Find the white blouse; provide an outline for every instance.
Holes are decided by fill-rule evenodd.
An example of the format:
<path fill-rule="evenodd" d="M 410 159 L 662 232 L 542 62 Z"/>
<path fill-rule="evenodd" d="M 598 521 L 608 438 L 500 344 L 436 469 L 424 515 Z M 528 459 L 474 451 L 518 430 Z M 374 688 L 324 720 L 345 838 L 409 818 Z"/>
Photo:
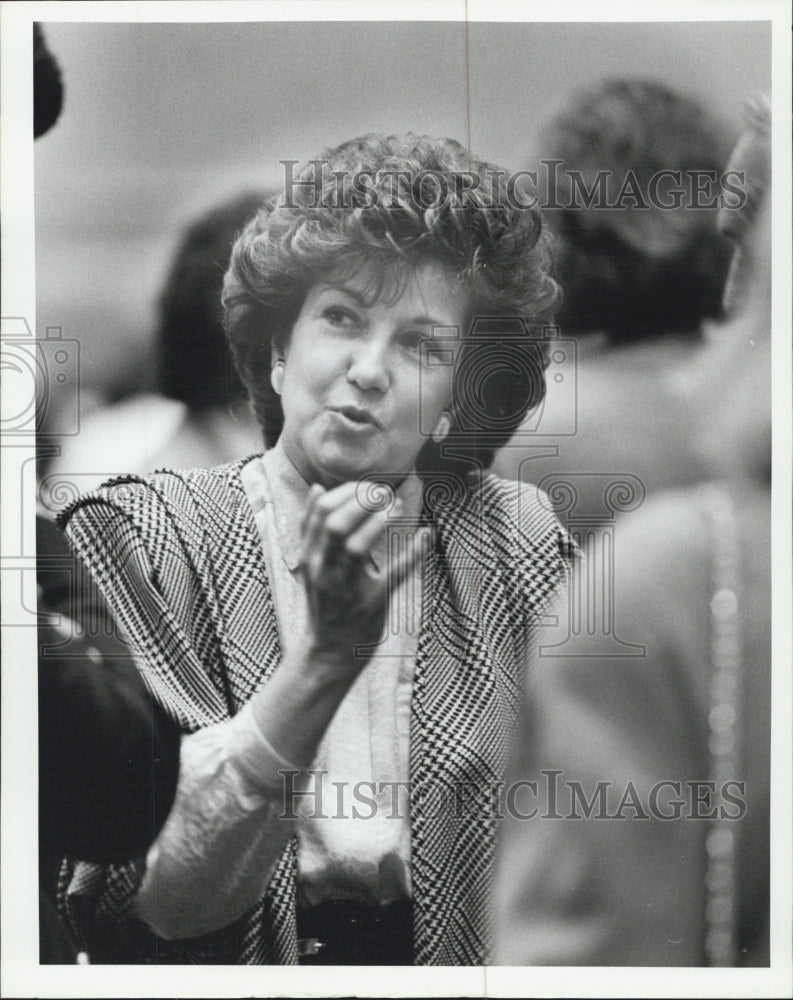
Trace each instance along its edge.
<path fill-rule="evenodd" d="M 270 743 L 248 704 L 232 719 L 183 737 L 179 783 L 171 814 L 148 854 L 145 876 L 135 902 L 136 914 L 164 938 L 192 937 L 224 927 L 251 907 L 266 890 L 275 864 L 290 835 L 298 833 L 298 903 L 309 906 L 330 899 L 351 899 L 383 905 L 411 896 L 410 853 L 409 743 L 412 689 L 423 587 L 420 561 L 392 596 L 385 634 L 377 650 L 340 705 L 321 742 L 311 768 L 295 779 L 282 777 L 279 770 L 298 771 Z M 298 569 L 302 524 L 309 488 L 279 445 L 244 466 L 242 478 L 262 543 L 283 653 L 306 631 L 307 597 Z M 422 534 L 415 529 L 421 501 L 421 483 L 410 475 L 398 489 L 403 515 L 388 527 L 388 538 L 371 554 L 376 565 L 383 566 L 388 545 L 418 543 Z M 296 794 L 284 797 L 290 786 Z"/>

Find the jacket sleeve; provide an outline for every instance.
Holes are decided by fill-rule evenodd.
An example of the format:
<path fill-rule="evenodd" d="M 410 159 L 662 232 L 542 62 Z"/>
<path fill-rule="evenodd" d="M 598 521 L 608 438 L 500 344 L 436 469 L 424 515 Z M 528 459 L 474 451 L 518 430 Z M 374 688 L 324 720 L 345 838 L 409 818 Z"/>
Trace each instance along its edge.
<path fill-rule="evenodd" d="M 293 812 L 285 794 L 287 786 L 278 771 L 288 771 L 292 781 L 299 770 L 279 756 L 260 731 L 248 705 L 233 718 L 185 737 L 182 743 L 179 783 L 174 804 L 165 826 L 147 854 L 145 874 L 134 904 L 135 914 L 163 939 L 194 938 L 226 927 L 253 906 L 265 892 L 275 866 L 295 828 Z"/>
<path fill-rule="evenodd" d="M 107 600 L 117 626 L 133 651 L 138 666 L 151 691 L 187 732 L 217 721 L 229 714 L 218 686 L 212 681 L 219 657 L 212 616 L 196 565 L 198 554 L 188 551 L 173 515 L 154 487 L 143 480 L 133 479 L 90 495 L 65 513 L 61 519 L 71 543 Z"/>
<path fill-rule="evenodd" d="M 146 859 L 126 866 L 123 882 L 116 871 L 106 875 L 104 882 L 79 862 L 65 893 L 83 897 L 68 908 L 72 914 L 103 912 L 121 920 L 133 913 L 163 939 L 193 938 L 225 927 L 251 907 L 264 893 L 274 866 L 294 831 L 293 823 L 281 820 L 277 767 L 289 766 L 269 747 L 246 710 L 229 720 L 224 700 L 212 676 L 218 660 L 208 599 L 195 564 L 202 554 L 188 549 L 170 511 L 147 482 L 136 480 L 103 490 L 77 505 L 65 515 L 69 537 L 111 605 L 116 620 L 134 650 L 137 665 L 153 692 L 188 735 L 182 739 L 179 782 L 174 807 Z"/>

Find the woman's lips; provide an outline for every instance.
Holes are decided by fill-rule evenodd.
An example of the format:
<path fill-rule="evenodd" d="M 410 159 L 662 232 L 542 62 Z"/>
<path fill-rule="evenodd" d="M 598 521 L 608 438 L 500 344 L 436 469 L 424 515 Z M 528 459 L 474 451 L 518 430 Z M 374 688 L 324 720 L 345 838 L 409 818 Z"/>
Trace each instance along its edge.
<path fill-rule="evenodd" d="M 345 426 L 360 430 L 383 430 L 383 423 L 370 411 L 364 408 L 350 405 L 350 406 L 333 407 L 330 412 L 342 421 Z"/>

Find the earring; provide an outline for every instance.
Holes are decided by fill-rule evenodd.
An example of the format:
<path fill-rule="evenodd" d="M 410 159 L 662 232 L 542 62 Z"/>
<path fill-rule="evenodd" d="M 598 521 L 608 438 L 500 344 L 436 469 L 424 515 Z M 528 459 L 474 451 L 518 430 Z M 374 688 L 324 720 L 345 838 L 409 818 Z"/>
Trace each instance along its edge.
<path fill-rule="evenodd" d="M 436 443 L 441 443 L 447 436 L 451 428 L 451 417 L 445 410 L 441 415 L 435 429 L 431 434 L 432 440 Z"/>
<path fill-rule="evenodd" d="M 271 374 L 270 378 L 272 387 L 276 394 L 280 395 L 282 390 L 285 368 L 285 364 L 283 360 L 276 361 L 271 370 Z"/>

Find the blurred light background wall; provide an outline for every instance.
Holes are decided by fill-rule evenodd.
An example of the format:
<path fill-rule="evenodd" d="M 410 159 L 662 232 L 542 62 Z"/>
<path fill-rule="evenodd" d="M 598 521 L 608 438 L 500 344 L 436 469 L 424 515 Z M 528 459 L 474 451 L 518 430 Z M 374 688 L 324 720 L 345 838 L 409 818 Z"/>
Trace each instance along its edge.
<path fill-rule="evenodd" d="M 540 152 L 534 148 L 537 125 L 572 91 L 609 75 L 645 75 L 697 97 L 723 118 L 727 130 L 737 130 L 743 98 L 770 85 L 770 24 L 758 22 L 491 24 L 454 22 L 170 24 L 46 23 L 45 38 L 61 66 L 65 87 L 64 109 L 57 125 L 35 145 L 37 289 L 37 329 L 60 325 L 64 336 L 81 341 L 83 391 L 94 387 L 115 396 L 149 385 L 149 358 L 156 299 L 181 228 L 197 213 L 241 189 L 277 184 L 283 175 L 279 160 L 308 158 L 325 147 L 368 131 L 412 131 L 456 137 L 480 156 L 512 170 L 523 168 Z"/>

